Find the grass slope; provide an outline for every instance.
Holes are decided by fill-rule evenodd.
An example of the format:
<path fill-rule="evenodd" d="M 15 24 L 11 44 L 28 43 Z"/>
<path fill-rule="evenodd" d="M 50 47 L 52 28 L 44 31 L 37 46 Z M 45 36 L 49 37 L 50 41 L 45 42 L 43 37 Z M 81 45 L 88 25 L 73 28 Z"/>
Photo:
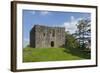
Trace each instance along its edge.
<path fill-rule="evenodd" d="M 32 62 L 47 61 L 54 61 L 69 60 L 77 60 L 86 59 L 90 59 L 90 53 L 84 52 L 85 51 L 81 51 L 78 49 L 71 49 L 65 48 L 67 49 L 63 48 L 33 48 L 27 47 L 23 49 L 23 62 Z"/>

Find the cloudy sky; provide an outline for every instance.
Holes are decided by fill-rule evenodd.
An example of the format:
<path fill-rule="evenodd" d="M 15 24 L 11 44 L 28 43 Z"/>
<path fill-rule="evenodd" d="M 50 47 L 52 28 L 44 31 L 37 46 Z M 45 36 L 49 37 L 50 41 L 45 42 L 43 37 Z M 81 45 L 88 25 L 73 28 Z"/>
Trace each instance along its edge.
<path fill-rule="evenodd" d="M 37 10 L 39 11 L 35 10 L 23 10 L 23 17 L 22 15 L 23 19 L 23 47 L 27 45 L 28 43 L 29 45 L 29 33 L 32 27 L 36 24 L 50 26 L 54 26 L 65 27 L 65 31 L 69 31 L 70 33 L 74 33 L 76 29 L 76 27 L 77 21 L 85 18 L 91 18 L 91 14 L 89 13 L 84 13 L 80 12 L 82 13 L 76 12 L 60 12 L 56 11 L 58 12 L 54 11 L 41 11 Z"/>

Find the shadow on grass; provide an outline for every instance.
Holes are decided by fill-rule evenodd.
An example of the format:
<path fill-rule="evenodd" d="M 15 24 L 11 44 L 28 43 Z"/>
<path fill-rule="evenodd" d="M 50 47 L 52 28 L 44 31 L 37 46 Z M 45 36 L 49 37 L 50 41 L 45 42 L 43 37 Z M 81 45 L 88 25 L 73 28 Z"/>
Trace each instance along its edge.
<path fill-rule="evenodd" d="M 91 52 L 89 51 L 85 51 L 80 48 L 65 48 L 64 52 L 69 53 L 73 55 L 77 56 L 84 59 L 91 59 Z"/>

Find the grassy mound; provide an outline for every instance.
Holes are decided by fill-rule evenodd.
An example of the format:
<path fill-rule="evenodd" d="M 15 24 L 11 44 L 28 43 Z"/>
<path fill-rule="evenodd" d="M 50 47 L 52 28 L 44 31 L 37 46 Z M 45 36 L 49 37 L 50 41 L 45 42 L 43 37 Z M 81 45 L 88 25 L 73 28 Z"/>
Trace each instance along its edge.
<path fill-rule="evenodd" d="M 86 59 L 90 59 L 90 53 L 89 53 L 82 51 L 78 50 L 80 49 L 75 49 L 61 48 L 33 48 L 27 47 L 23 49 L 23 62 L 33 62 L 48 61 L 54 61 L 69 60 L 79 60 Z"/>

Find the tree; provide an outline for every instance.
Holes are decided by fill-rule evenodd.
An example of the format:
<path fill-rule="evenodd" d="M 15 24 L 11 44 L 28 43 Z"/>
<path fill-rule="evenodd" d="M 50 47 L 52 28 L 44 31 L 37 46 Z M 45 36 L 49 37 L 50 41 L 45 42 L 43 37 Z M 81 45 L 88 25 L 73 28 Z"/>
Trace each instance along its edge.
<path fill-rule="evenodd" d="M 68 32 L 64 33 L 66 34 L 65 39 L 66 37 L 65 41 L 66 39 L 65 46 L 67 48 L 76 48 L 80 45 L 79 44 L 73 35 Z"/>
<path fill-rule="evenodd" d="M 89 19 L 81 19 L 83 20 L 79 20 L 77 24 L 77 30 L 75 34 L 76 34 L 76 37 L 79 42 L 80 46 L 80 48 L 90 48 L 91 38 L 91 34 L 90 21 Z"/>

